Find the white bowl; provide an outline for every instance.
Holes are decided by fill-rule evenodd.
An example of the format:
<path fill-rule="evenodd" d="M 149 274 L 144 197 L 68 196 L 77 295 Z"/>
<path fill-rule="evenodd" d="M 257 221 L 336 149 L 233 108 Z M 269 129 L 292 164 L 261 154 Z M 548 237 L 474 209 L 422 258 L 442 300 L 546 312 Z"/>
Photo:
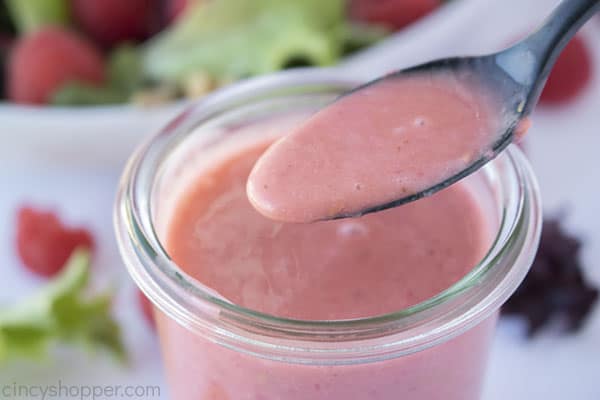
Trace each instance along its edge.
<path fill-rule="evenodd" d="M 0 105 L 0 113 L 2 145 L 0 149 L 0 160 L 12 162 L 36 162 L 69 165 L 94 166 L 121 166 L 137 144 L 144 136 L 157 130 L 175 116 L 184 106 L 180 102 L 168 106 L 144 109 L 130 105 L 125 105 L 90 107 L 37 107 L 8 104 Z"/>
<path fill-rule="evenodd" d="M 134 148 L 145 136 L 154 132 L 166 123 L 185 107 L 186 102 L 179 102 L 167 106 L 144 109 L 130 105 L 87 107 L 37 107 L 0 103 L 0 120 L 2 124 L 0 131 L 0 161 L 39 162 L 80 166 L 95 166 L 120 167 Z M 456 0 L 375 46 L 345 60 L 339 66 L 367 79 L 395 69 L 442 56 L 471 52 L 483 43 L 471 34 L 473 20 L 491 0 Z"/>

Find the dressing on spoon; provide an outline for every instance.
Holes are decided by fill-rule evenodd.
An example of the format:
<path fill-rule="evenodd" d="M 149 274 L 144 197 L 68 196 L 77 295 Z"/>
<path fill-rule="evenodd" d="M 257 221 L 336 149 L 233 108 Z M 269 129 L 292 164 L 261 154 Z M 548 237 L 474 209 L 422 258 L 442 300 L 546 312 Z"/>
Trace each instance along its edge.
<path fill-rule="evenodd" d="M 399 79 L 383 80 L 340 99 L 316 114 L 296 130 L 275 144 L 259 159 L 248 180 L 247 194 L 254 207 L 268 218 L 289 222 L 310 222 L 342 215 L 354 215 L 367 208 L 419 192 L 460 171 L 482 156 L 482 151 L 499 129 L 499 121 L 495 111 L 497 106 L 491 96 L 481 93 L 452 75 L 437 73 L 433 74 L 416 74 Z"/>
<path fill-rule="evenodd" d="M 443 59 L 393 73 L 353 90 L 316 114 L 300 127 L 273 145 L 256 163 L 247 182 L 247 195 L 253 206 L 266 217 L 285 222 L 305 222 L 357 216 L 393 207 L 425 197 L 447 187 L 475 171 L 492 159 L 515 140 L 523 136 L 530 124 L 528 117 L 535 106 L 554 62 L 570 38 L 600 7 L 600 0 L 567 0 L 561 2 L 543 26 L 523 41 L 501 52 L 484 56 Z"/>

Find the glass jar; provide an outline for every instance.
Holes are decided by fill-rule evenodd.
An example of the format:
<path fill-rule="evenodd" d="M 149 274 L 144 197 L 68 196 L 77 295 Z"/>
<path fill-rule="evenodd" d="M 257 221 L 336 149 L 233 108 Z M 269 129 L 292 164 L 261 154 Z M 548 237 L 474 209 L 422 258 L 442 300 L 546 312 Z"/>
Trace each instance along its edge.
<path fill-rule="evenodd" d="M 305 321 L 284 319 L 256 312 L 230 303 L 183 272 L 170 258 L 161 244 L 177 198 L 185 188 L 185 177 L 195 172 L 190 165 L 211 147 L 236 135 L 245 124 L 288 113 L 312 112 L 359 83 L 335 70 L 298 70 L 248 81 L 212 95 L 190 108 L 137 150 L 128 163 L 121 182 L 115 209 L 115 226 L 120 250 L 130 274 L 155 307 L 163 358 L 172 398 L 179 400 L 365 400 L 369 399 L 390 400 L 475 400 L 479 398 L 490 344 L 499 308 L 515 290 L 531 266 L 539 240 L 541 224 L 541 206 L 536 181 L 523 154 L 514 146 L 467 179 L 477 188 L 476 195 L 496 233 L 489 252 L 472 271 L 447 290 L 417 305 L 383 316 L 345 321 Z"/>

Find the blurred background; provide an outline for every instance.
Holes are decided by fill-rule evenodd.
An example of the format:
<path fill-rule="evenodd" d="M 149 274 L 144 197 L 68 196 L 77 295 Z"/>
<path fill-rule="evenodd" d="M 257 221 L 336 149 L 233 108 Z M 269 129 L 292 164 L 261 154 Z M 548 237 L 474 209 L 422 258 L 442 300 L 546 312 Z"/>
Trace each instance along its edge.
<path fill-rule="evenodd" d="M 161 369 L 157 342 L 147 304 L 131 282 L 121 262 L 112 231 L 112 207 L 120 173 L 135 146 L 154 133 L 191 102 L 240 80 L 295 67 L 310 66 L 345 69 L 365 79 L 396 69 L 443 56 L 485 53 L 505 47 L 536 27 L 559 1 L 545 0 L 229 0 L 0 0 L 0 243 L 0 385 L 16 385 L 132 385 L 161 387 L 160 395 L 138 397 L 169 399 Z M 547 221 L 539 255 L 528 278 L 505 309 L 495 341 L 483 400 L 560 399 L 597 400 L 600 396 L 600 307 L 596 307 L 600 277 L 600 160 L 600 19 L 598 15 L 573 39 L 559 59 L 533 118 L 533 126 L 523 146 L 539 177 Z M 75 248 L 84 250 L 70 258 Z"/>

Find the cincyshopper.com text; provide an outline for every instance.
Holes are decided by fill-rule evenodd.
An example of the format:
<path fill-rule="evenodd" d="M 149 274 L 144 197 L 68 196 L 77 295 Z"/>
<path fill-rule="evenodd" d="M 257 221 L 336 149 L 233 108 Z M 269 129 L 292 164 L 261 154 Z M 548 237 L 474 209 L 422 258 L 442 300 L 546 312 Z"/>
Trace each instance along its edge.
<path fill-rule="evenodd" d="M 117 385 L 69 385 L 59 380 L 56 384 L 44 385 L 24 385 L 16 383 L 0 385 L 0 399 L 49 400 L 98 400 L 121 399 L 159 399 L 161 394 L 161 389 L 159 386 L 139 385 L 135 386 Z"/>

